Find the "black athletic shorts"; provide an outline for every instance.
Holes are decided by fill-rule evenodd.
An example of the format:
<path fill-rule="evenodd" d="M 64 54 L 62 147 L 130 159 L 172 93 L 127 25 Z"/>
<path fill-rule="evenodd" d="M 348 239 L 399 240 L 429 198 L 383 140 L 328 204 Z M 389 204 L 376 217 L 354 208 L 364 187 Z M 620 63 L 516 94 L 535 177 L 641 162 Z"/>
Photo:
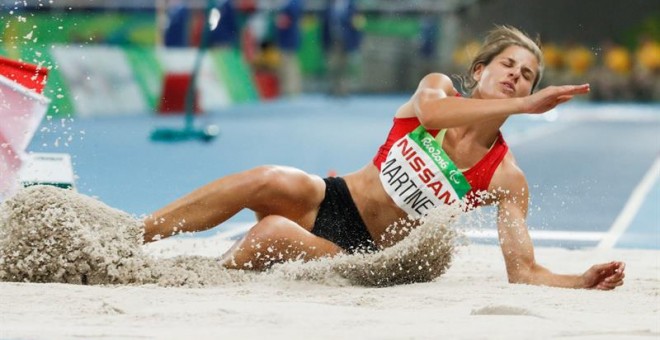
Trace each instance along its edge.
<path fill-rule="evenodd" d="M 336 244 L 345 250 L 350 253 L 375 251 L 377 248 L 366 227 L 351 196 L 347 186 L 343 178 L 339 177 L 331 177 L 323 179 L 326 185 L 325 193 L 325 197 L 320 206 L 312 231 L 313 234 L 328 240 Z"/>

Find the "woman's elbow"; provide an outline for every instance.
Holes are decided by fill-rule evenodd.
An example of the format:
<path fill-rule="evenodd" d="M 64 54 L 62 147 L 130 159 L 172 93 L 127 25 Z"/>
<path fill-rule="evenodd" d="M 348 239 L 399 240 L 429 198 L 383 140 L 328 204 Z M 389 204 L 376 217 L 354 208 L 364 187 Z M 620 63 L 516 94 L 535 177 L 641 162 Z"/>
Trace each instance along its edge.
<path fill-rule="evenodd" d="M 533 265 L 518 263 L 512 267 L 514 268 L 507 268 L 508 283 L 512 284 L 532 284 L 533 272 Z"/>
<path fill-rule="evenodd" d="M 422 111 L 418 113 L 417 112 L 417 117 L 420 123 L 424 128 L 428 129 L 432 129 L 434 125 L 435 125 L 433 120 L 431 119 L 430 115 L 426 114 Z"/>
<path fill-rule="evenodd" d="M 415 113 L 421 125 L 428 129 L 436 129 L 440 125 L 442 125 L 442 116 L 437 114 L 437 107 L 439 103 L 436 101 L 432 103 L 430 100 L 423 98 L 419 98 L 415 100 L 414 107 Z"/>
<path fill-rule="evenodd" d="M 508 277 L 508 283 L 513 284 L 530 284 L 530 281 L 528 276 L 516 274 L 515 275 L 509 274 Z"/>

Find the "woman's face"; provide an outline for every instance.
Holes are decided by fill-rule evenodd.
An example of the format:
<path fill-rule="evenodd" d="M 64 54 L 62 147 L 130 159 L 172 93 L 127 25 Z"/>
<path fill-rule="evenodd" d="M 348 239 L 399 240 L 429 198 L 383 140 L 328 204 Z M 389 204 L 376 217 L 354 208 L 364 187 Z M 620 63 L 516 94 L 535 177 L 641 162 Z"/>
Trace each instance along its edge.
<path fill-rule="evenodd" d="M 535 55 L 527 49 L 516 45 L 511 45 L 499 54 L 487 65 L 479 64 L 475 70 L 473 76 L 478 83 L 473 93 L 474 97 L 481 98 L 507 98 L 528 96 L 531 92 L 533 83 L 537 75 L 539 67 L 539 62 Z"/>

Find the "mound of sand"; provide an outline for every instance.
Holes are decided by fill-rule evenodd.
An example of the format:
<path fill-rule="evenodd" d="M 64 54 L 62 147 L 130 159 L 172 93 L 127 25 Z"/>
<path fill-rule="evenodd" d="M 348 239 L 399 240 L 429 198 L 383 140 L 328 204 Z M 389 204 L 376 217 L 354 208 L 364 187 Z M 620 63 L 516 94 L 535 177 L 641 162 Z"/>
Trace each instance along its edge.
<path fill-rule="evenodd" d="M 33 186 L 20 191 L 0 206 L 0 280 L 9 281 L 52 282 L 87 284 L 115 283 L 119 284 L 149 282 L 153 281 L 152 264 L 151 260 L 143 255 L 140 245 L 142 237 L 140 222 L 127 214 L 109 207 L 98 201 L 87 196 L 49 186 Z"/>
<path fill-rule="evenodd" d="M 148 254 L 142 244 L 142 221 L 120 211 L 112 208 L 93 198 L 71 191 L 48 186 L 34 186 L 22 190 L 0 206 L 0 281 L 73 283 L 78 284 L 157 284 L 165 286 L 178 286 L 199 287 L 251 280 L 257 277 L 252 273 L 223 269 L 216 257 L 184 256 L 161 258 Z M 428 217 L 403 240 L 391 247 L 377 253 L 346 255 L 306 263 L 291 262 L 275 266 L 259 279 L 277 279 L 314 280 L 333 285 L 353 285 L 381 286 L 430 281 L 444 273 L 450 265 L 455 246 L 455 232 L 448 227 L 449 215 L 438 213 Z"/>

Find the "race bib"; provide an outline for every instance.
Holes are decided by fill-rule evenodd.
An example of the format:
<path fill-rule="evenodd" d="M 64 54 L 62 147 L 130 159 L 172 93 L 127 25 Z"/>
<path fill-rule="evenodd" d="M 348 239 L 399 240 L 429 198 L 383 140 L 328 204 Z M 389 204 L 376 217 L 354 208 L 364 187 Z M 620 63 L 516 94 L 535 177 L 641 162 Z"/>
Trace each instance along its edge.
<path fill-rule="evenodd" d="M 381 165 L 380 178 L 382 184 L 388 194 L 400 208 L 413 217 L 422 217 L 431 209 L 443 204 L 450 205 L 463 198 L 471 188 L 470 184 L 462 173 L 444 151 L 436 140 L 422 125 L 394 143 L 386 159 Z"/>

